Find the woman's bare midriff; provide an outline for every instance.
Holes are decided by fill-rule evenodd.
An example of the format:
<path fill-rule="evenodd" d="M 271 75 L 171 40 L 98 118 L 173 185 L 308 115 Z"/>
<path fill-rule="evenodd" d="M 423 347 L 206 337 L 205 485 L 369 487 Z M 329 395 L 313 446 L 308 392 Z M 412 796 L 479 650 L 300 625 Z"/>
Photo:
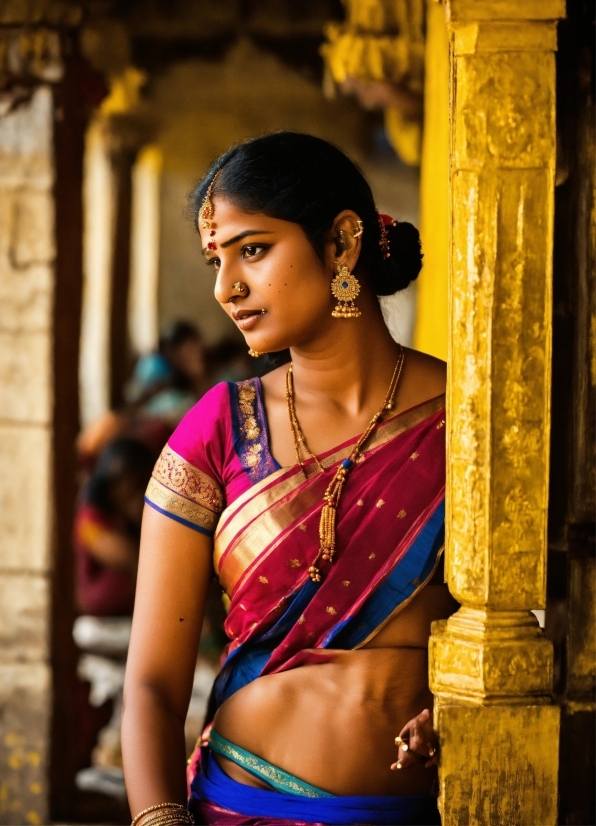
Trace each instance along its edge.
<path fill-rule="evenodd" d="M 435 769 L 425 769 L 423 763 L 403 771 L 391 771 L 390 766 L 396 759 L 395 737 L 406 723 L 424 709 L 432 707 L 432 697 L 428 685 L 428 639 L 431 621 L 449 616 L 458 607 L 443 584 L 429 584 L 361 649 L 351 651 L 314 649 L 313 654 L 321 661 L 281 673 L 263 676 L 238 691 L 224 703 L 215 716 L 214 726 L 217 732 L 232 742 L 306 782 L 337 795 L 413 795 L 430 793 L 435 777 Z M 219 764 L 236 781 L 259 788 L 270 788 L 232 762 L 217 756 Z"/>

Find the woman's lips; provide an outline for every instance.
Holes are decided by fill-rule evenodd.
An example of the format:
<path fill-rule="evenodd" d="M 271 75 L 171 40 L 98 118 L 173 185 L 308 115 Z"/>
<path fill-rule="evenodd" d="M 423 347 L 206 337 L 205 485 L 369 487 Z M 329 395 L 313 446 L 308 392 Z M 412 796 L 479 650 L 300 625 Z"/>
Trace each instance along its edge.
<path fill-rule="evenodd" d="M 260 309 L 256 310 L 237 310 L 232 314 L 235 321 L 242 330 L 248 330 L 253 328 L 261 317 L 265 314 L 265 310 Z"/>

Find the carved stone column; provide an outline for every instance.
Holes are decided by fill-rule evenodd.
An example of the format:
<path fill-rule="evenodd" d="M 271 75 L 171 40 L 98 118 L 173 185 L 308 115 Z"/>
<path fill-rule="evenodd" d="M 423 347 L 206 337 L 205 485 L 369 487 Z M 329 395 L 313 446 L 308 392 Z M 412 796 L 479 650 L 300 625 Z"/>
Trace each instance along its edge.
<path fill-rule="evenodd" d="M 468 824 L 530 826 L 556 824 L 559 710 L 552 702 L 552 648 L 530 610 L 545 606 L 546 522 L 548 488 L 551 357 L 551 296 L 553 197 L 555 162 L 555 81 L 556 19 L 564 15 L 564 0 L 519 3 L 512 0 L 447 0 L 446 8 L 451 40 L 450 197 L 451 218 L 448 425 L 448 500 L 446 566 L 449 588 L 463 606 L 451 619 L 434 625 L 430 648 L 431 687 L 436 696 L 435 723 L 441 740 L 440 801 L 444 826 Z"/>
<path fill-rule="evenodd" d="M 0 824 L 42 824 L 71 815 L 74 772 L 75 649 L 72 639 L 73 591 L 72 522 L 76 495 L 74 443 L 78 425 L 76 378 L 81 280 L 81 210 L 82 144 L 86 98 L 80 91 L 89 71 L 74 53 L 72 31 L 81 17 L 81 9 L 67 3 L 14 3 L 0 4 L 0 300 L 0 638 Z"/>

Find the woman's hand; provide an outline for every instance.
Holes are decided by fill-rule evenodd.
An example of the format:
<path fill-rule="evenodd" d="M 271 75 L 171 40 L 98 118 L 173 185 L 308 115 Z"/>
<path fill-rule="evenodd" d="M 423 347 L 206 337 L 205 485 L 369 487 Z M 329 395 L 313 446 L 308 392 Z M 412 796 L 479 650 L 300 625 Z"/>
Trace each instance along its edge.
<path fill-rule="evenodd" d="M 432 718 L 430 709 L 424 709 L 421 713 L 407 723 L 400 732 L 395 742 L 398 747 L 398 753 L 397 762 L 391 765 L 392 770 L 408 768 L 423 760 L 427 769 L 438 764 L 438 738 L 432 726 Z"/>

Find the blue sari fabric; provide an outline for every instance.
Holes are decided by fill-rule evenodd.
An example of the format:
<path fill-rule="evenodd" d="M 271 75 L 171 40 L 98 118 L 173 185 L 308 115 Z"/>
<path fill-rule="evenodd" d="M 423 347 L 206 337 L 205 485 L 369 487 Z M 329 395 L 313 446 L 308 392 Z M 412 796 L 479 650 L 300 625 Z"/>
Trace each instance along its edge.
<path fill-rule="evenodd" d="M 217 763 L 209 749 L 203 748 L 201 755 L 202 771 L 196 775 L 191 788 L 190 810 L 196 809 L 198 801 L 207 801 L 244 816 L 280 818 L 308 823 L 340 824 L 344 826 L 363 826 L 367 824 L 399 826 L 440 826 L 440 819 L 435 798 L 429 795 L 417 796 L 332 796 L 315 798 L 260 789 L 241 784 L 228 776 Z"/>

